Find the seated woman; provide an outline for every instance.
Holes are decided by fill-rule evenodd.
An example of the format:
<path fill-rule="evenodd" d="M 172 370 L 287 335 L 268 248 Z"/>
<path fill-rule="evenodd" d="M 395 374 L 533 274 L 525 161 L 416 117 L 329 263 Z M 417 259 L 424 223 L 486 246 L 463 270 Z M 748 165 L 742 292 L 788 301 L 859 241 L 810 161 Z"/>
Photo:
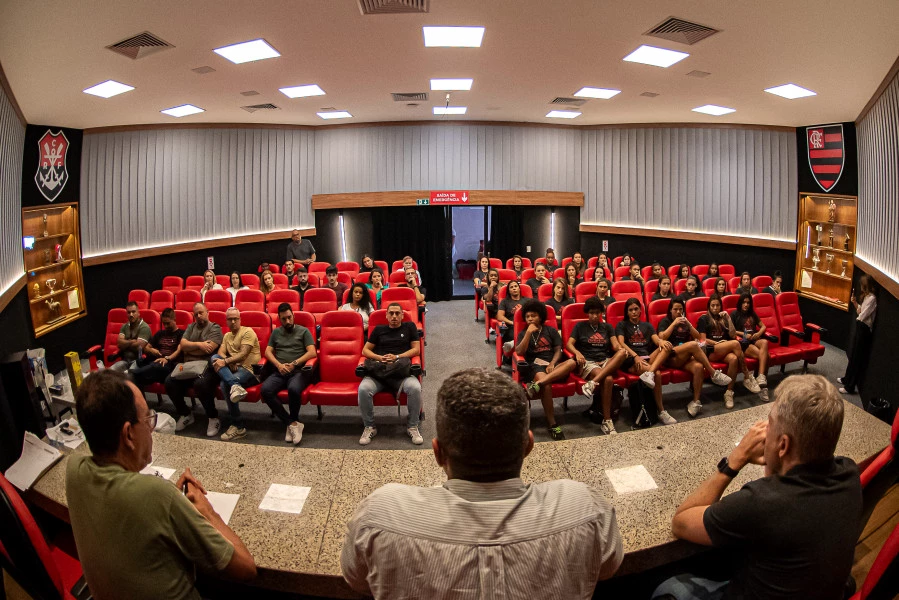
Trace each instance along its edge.
<path fill-rule="evenodd" d="M 350 289 L 347 297 L 348 302 L 340 306 L 339 310 L 358 312 L 361 315 L 364 329 L 368 329 L 368 322 L 370 314 L 374 311 L 374 306 L 372 308 L 370 295 L 366 286 L 361 283 L 354 283 Z"/>
<path fill-rule="evenodd" d="M 690 266 L 684 263 L 680 265 L 675 281 L 688 278 L 691 274 L 691 270 Z"/>
<path fill-rule="evenodd" d="M 615 298 L 611 296 L 610 291 L 611 284 L 607 279 L 604 278 L 597 280 L 596 295 L 603 303 L 606 307 L 615 302 Z"/>
<path fill-rule="evenodd" d="M 688 414 L 692 417 L 698 415 L 702 407 L 700 400 L 704 370 L 709 373 L 714 384 L 726 387 L 732 379 L 712 366 L 698 342 L 701 337 L 699 333 L 689 322 L 685 316 L 685 302 L 677 296 L 670 303 L 667 316 L 660 322 L 658 336 L 661 340 L 660 348 L 671 352 L 665 363 L 669 366 L 685 370 L 692 374 L 693 399 L 687 406 Z"/>
<path fill-rule="evenodd" d="M 633 259 L 633 258 L 629 253 L 625 252 L 622 256 L 622 259 L 618 266 L 630 266 Z"/>
<path fill-rule="evenodd" d="M 579 251 L 575 251 L 569 264 L 573 264 L 575 267 L 577 275 L 582 281 L 584 277 L 587 267 L 587 263 L 584 259 L 582 253 Z"/>
<path fill-rule="evenodd" d="M 703 279 L 704 282 L 707 279 L 718 278 L 720 277 L 719 272 L 719 267 L 718 263 L 714 262 L 709 265 L 709 268 L 706 275 Z"/>
<path fill-rule="evenodd" d="M 606 254 L 602 253 L 597 257 L 596 269 L 596 273 L 593 278 L 597 280 L 604 277 L 606 271 L 610 271 L 609 272 L 611 276 L 611 268 L 610 263 Z"/>
<path fill-rule="evenodd" d="M 660 279 L 664 274 L 664 269 L 660 262 L 652 262 L 652 272 L 651 279 Z"/>
<path fill-rule="evenodd" d="M 696 276 L 691 274 L 686 280 L 685 289 L 680 296 L 686 303 L 686 300 L 698 297 L 705 297 L 699 285 L 699 281 Z"/>
<path fill-rule="evenodd" d="M 366 286 L 370 289 L 376 291 L 376 301 L 380 307 L 381 295 L 383 290 L 388 288 L 389 286 L 385 279 L 382 269 L 376 267 L 371 272 L 370 279 Z"/>
<path fill-rule="evenodd" d="M 273 273 L 269 270 L 264 270 L 260 277 L 260 282 L 259 289 L 264 295 L 267 301 L 268 296 L 275 288 Z"/>
<path fill-rule="evenodd" d="M 574 289 L 579 283 L 583 282 L 583 277 L 579 275 L 575 266 L 573 262 L 570 262 L 565 268 L 565 281 L 567 282 L 568 286 Z"/>
<path fill-rule="evenodd" d="M 740 343 L 736 338 L 736 331 L 728 314 L 722 310 L 722 299 L 716 295 L 712 295 L 709 300 L 708 311 L 698 319 L 697 329 L 700 333 L 700 345 L 706 344 L 706 350 L 709 354 L 709 361 L 724 362 L 728 365 L 727 374 L 732 380 L 728 385 L 724 395 L 725 407 L 732 410 L 734 404 L 734 388 L 736 375 L 739 369 L 743 374 L 743 386 L 752 393 L 760 393 L 760 387 L 746 367 L 745 358 Z"/>
<path fill-rule="evenodd" d="M 611 405 L 614 375 L 627 359 L 627 352 L 619 342 L 612 327 L 603 321 L 606 306 L 596 297 L 586 298 L 583 309 L 589 320 L 577 322 L 566 343 L 566 349 L 575 360 L 578 374 L 585 380 L 582 391 L 587 398 L 592 400 L 592 406 L 581 414 L 596 424 L 612 423 Z M 596 398 L 594 394 L 596 387 L 600 387 L 600 398 Z M 613 424 L 610 431 L 614 431 Z"/>
<path fill-rule="evenodd" d="M 554 416 L 554 407 L 551 383 L 559 381 L 565 381 L 575 366 L 574 361 L 562 356 L 562 340 L 557 329 L 544 325 L 547 316 L 545 304 L 531 298 L 521 307 L 527 327 L 520 332 L 515 349 L 516 353 L 523 356 L 530 365 L 533 373 L 533 378 L 526 386 L 529 398 L 540 397 L 548 424 L 549 434 L 553 440 L 565 440 L 564 435 Z"/>
<path fill-rule="evenodd" d="M 751 276 L 749 272 L 744 272 L 741 274 L 740 285 L 735 291 L 736 294 L 757 294 L 758 290 L 751 284 Z"/>
<path fill-rule="evenodd" d="M 370 273 L 376 267 L 372 258 L 367 254 L 363 254 L 359 272 L 361 273 L 368 272 Z"/>
<path fill-rule="evenodd" d="M 492 319 L 496 317 L 498 306 L 498 300 L 500 285 L 498 269 L 491 268 L 487 271 L 487 275 L 478 291 L 480 299 L 483 300 L 488 314 L 488 318 Z"/>
<path fill-rule="evenodd" d="M 775 297 L 782 292 L 781 288 L 783 279 L 781 271 L 774 271 L 772 278 L 772 283 L 763 290 L 764 293 L 767 293 Z"/>
<path fill-rule="evenodd" d="M 204 284 L 200 291 L 202 300 L 205 302 L 205 293 L 212 289 L 216 289 L 220 290 L 224 288 L 220 284 L 216 282 L 216 277 L 214 271 L 210 270 L 206 270 L 204 273 Z"/>
<path fill-rule="evenodd" d="M 767 377 L 769 354 L 769 342 L 765 336 L 766 326 L 754 311 L 752 294 L 741 294 L 736 309 L 730 313 L 730 318 L 736 330 L 736 338 L 740 340 L 745 355 L 758 360 L 759 364 L 757 382 L 760 387 L 760 396 L 766 403 L 769 399 L 767 385 Z"/>
<path fill-rule="evenodd" d="M 638 376 L 652 390 L 660 421 L 667 426 L 677 422 L 664 408 L 662 397 L 660 369 L 670 352 L 661 348 L 662 343 L 651 324 L 641 319 L 642 309 L 640 301 L 635 298 L 628 298 L 625 304 L 625 319 L 619 322 L 615 330 L 620 346 L 624 348 L 627 355 L 621 369 Z M 612 423 L 604 421 L 601 427 L 604 433 L 615 433 Z M 654 382 L 659 377 L 659 386 Z"/>
<path fill-rule="evenodd" d="M 514 271 L 516 280 L 521 281 L 521 277 L 524 271 L 523 261 L 521 256 L 517 254 L 512 257 L 512 270 Z"/>
<path fill-rule="evenodd" d="M 547 306 L 551 306 L 554 310 L 558 328 L 561 329 L 561 318 L 564 307 L 574 303 L 574 299 L 569 296 L 569 286 L 564 278 L 557 278 L 553 283 L 553 296 L 545 302 Z"/>
<path fill-rule="evenodd" d="M 236 295 L 239 290 L 245 289 L 249 289 L 248 286 L 242 284 L 241 276 L 237 271 L 233 271 L 230 276 L 230 287 L 225 289 L 232 295 L 232 304 L 236 299 Z"/>
<path fill-rule="evenodd" d="M 659 284 L 658 291 L 653 294 L 652 301 L 663 299 L 670 299 L 674 297 L 670 276 L 664 275 L 659 278 Z"/>
<path fill-rule="evenodd" d="M 499 325 L 501 339 L 504 343 L 503 348 L 504 358 L 502 362 L 512 364 L 506 360 L 511 353 L 513 348 L 514 318 L 514 314 L 520 309 L 523 302 L 520 289 L 521 284 L 514 279 L 506 284 L 506 295 L 499 303 L 496 318 Z"/>
<path fill-rule="evenodd" d="M 473 283 L 475 290 L 480 289 L 482 282 L 486 281 L 487 273 L 490 269 L 488 256 L 481 256 L 478 260 L 478 267 L 473 276 Z"/>
<path fill-rule="evenodd" d="M 718 277 L 716 280 L 714 289 L 713 293 L 718 296 L 722 298 L 728 295 L 733 295 L 730 291 L 729 293 L 727 281 L 723 277 Z"/>
<path fill-rule="evenodd" d="M 640 283 L 641 289 L 641 293 L 645 285 L 645 281 L 641 274 L 641 267 L 637 261 L 632 261 L 629 270 L 628 275 L 621 278 L 621 281 L 636 281 Z"/>

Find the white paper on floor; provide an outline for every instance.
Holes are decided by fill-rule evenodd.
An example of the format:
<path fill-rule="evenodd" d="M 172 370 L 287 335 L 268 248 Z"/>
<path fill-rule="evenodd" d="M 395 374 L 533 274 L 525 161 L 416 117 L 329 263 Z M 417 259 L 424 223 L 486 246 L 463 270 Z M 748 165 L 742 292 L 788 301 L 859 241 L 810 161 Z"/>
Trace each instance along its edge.
<path fill-rule="evenodd" d="M 140 471 L 141 474 L 158 476 L 164 479 L 169 480 L 176 470 L 177 469 L 155 466 L 151 464 L 146 467 Z"/>
<path fill-rule="evenodd" d="M 616 469 L 609 469 L 605 471 L 616 492 L 620 495 L 654 489 L 658 487 L 654 480 L 642 464 L 634 466 Z"/>
<path fill-rule="evenodd" d="M 214 509 L 221 517 L 226 524 L 228 524 L 238 501 L 241 495 L 237 494 L 230 494 L 208 491 L 207 494 L 207 499 Z"/>
<path fill-rule="evenodd" d="M 300 514 L 312 487 L 306 487 L 277 484 L 271 484 L 258 509 L 298 514 Z"/>

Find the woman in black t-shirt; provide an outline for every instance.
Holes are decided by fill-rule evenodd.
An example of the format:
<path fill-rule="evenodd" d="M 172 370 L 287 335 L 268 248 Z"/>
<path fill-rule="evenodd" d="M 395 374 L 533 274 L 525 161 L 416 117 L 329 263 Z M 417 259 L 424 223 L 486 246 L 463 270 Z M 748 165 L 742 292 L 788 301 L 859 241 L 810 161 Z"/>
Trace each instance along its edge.
<path fill-rule="evenodd" d="M 484 303 L 486 309 L 488 313 L 489 318 L 495 318 L 498 310 L 498 299 L 500 287 L 499 275 L 496 269 L 490 268 L 479 289 L 479 294 Z"/>
<path fill-rule="evenodd" d="M 682 369 L 691 373 L 693 377 L 693 399 L 687 406 L 687 410 L 691 417 L 695 417 L 701 410 L 700 396 L 703 380 L 703 371 L 708 372 L 714 384 L 726 387 L 732 379 L 712 366 L 698 342 L 701 336 L 685 317 L 685 301 L 679 297 L 673 299 L 669 306 L 667 315 L 659 324 L 658 337 L 662 340 L 659 347 L 670 352 L 666 363 L 669 367 Z"/>
<path fill-rule="evenodd" d="M 564 307 L 574 303 L 574 299 L 569 296 L 569 287 L 566 283 L 565 279 L 557 277 L 553 283 L 553 296 L 545 302 L 547 306 L 551 306 L 554 310 L 558 328 L 561 329 L 561 318 Z"/>
<path fill-rule="evenodd" d="M 514 255 L 512 258 L 512 270 L 514 271 L 516 280 L 521 281 L 521 277 L 524 271 L 522 256 L 518 255 Z"/>
<path fill-rule="evenodd" d="M 478 269 L 473 276 L 473 282 L 476 290 L 480 288 L 483 281 L 486 281 L 487 275 L 490 268 L 489 263 L 489 258 L 483 255 L 478 261 Z"/>
<path fill-rule="evenodd" d="M 707 279 L 718 278 L 720 277 L 719 272 L 719 267 L 718 263 L 714 262 L 709 265 L 709 268 L 707 273 L 703 280 L 704 281 Z"/>
<path fill-rule="evenodd" d="M 369 255 L 365 254 L 362 257 L 360 268 L 360 273 L 371 272 L 375 267 L 373 260 Z"/>
<path fill-rule="evenodd" d="M 628 275 L 621 278 L 621 281 L 635 281 L 640 283 L 641 289 L 641 293 L 644 287 L 645 282 L 641 274 L 641 270 L 640 265 L 636 261 L 632 261 L 629 270 Z"/>
<path fill-rule="evenodd" d="M 576 267 L 572 261 L 565 268 L 565 280 L 570 288 L 576 288 L 577 284 L 583 282 L 583 277 L 579 275 Z"/>
<path fill-rule="evenodd" d="M 769 355 L 769 342 L 765 336 L 766 326 L 754 311 L 752 295 L 744 292 L 740 297 L 737 308 L 729 314 L 736 330 L 736 336 L 741 342 L 745 355 L 758 360 L 759 364 L 758 371 L 759 375 L 756 379 L 757 383 L 764 390 L 763 397 L 767 396 L 767 375 Z"/>
<path fill-rule="evenodd" d="M 659 287 L 657 292 L 653 294 L 652 300 L 669 299 L 673 298 L 672 284 L 669 276 L 664 275 L 659 278 Z"/>
<path fill-rule="evenodd" d="M 583 258 L 582 252 L 576 251 L 573 255 L 571 260 L 569 264 L 573 264 L 575 267 L 577 276 L 582 280 L 583 280 L 587 266 L 587 262 Z"/>
<path fill-rule="evenodd" d="M 700 288 L 698 278 L 694 275 L 689 275 L 686 281 L 686 285 L 685 289 L 680 295 L 686 303 L 686 300 L 698 297 L 704 297 L 702 290 Z"/>
<path fill-rule="evenodd" d="M 724 278 L 718 277 L 715 282 L 715 286 L 713 292 L 716 296 L 717 295 L 722 298 L 728 295 L 733 295 L 728 290 L 727 282 Z"/>
<path fill-rule="evenodd" d="M 597 284 L 596 295 L 603 303 L 607 307 L 616 301 L 614 297 L 611 296 L 610 291 L 611 283 L 607 279 L 604 278 L 597 280 Z"/>
<path fill-rule="evenodd" d="M 751 283 L 751 276 L 749 272 L 743 272 L 741 275 L 740 285 L 735 291 L 736 294 L 757 294 L 758 290 Z"/>
<path fill-rule="evenodd" d="M 498 308 L 496 317 L 498 322 L 501 334 L 501 338 L 504 343 L 503 351 L 507 354 L 511 353 L 513 336 L 514 320 L 513 322 L 515 312 L 520 309 L 523 302 L 521 295 L 519 282 L 513 280 L 506 283 L 506 295 L 500 302 Z"/>
<path fill-rule="evenodd" d="M 689 266 L 685 263 L 680 265 L 675 281 L 688 278 L 691 274 L 691 270 Z"/>

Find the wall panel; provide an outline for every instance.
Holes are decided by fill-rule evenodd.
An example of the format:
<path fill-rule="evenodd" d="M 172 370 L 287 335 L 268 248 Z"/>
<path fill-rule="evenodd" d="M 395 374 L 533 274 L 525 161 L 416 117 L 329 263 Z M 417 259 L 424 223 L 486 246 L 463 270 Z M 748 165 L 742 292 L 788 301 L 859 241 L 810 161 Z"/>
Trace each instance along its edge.
<path fill-rule="evenodd" d="M 0 87 L 0 223 L 3 223 L 3 236 L 0 236 L 0 296 L 11 287 L 24 274 L 21 221 L 21 190 L 22 166 L 25 129 L 4 91 Z"/>

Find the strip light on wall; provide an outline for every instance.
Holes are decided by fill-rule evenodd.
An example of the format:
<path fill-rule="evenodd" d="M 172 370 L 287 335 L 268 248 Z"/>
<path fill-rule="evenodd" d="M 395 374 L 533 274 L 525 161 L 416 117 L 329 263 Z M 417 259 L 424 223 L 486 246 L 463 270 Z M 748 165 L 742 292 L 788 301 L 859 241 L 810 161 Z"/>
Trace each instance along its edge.
<path fill-rule="evenodd" d="M 342 254 L 342 261 L 346 262 L 347 260 L 346 241 L 345 232 L 343 211 L 341 210 L 339 213 L 339 224 L 341 244 Z"/>
<path fill-rule="evenodd" d="M 714 235 L 724 237 L 741 237 L 750 236 L 756 239 L 762 240 L 783 242 L 796 243 L 797 239 L 768 237 L 750 233 L 739 233 L 731 234 L 718 231 L 714 231 L 690 229 L 681 229 L 661 227 L 653 224 L 651 228 L 657 231 L 666 231 L 680 233 L 689 233 Z M 582 221 L 579 225 L 584 226 L 623 228 L 646 229 L 646 225 L 637 225 L 617 223 L 609 223 L 587 222 Z"/>
<path fill-rule="evenodd" d="M 549 247 L 555 249 L 555 241 L 554 237 L 555 229 L 555 210 L 556 209 L 552 208 L 550 218 L 550 242 Z"/>

